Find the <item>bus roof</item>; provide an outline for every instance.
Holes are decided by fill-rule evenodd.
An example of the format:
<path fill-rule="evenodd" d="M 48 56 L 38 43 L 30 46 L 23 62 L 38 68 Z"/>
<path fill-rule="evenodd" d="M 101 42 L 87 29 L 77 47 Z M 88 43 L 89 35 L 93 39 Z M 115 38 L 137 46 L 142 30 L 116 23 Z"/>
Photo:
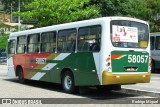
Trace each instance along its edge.
<path fill-rule="evenodd" d="M 160 36 L 160 32 L 153 32 L 149 34 L 151 35 L 149 36 Z"/>
<path fill-rule="evenodd" d="M 139 19 L 126 17 L 121 17 L 115 16 L 113 17 L 105 17 L 94 19 L 79 21 L 75 22 L 67 23 L 56 25 L 49 26 L 45 27 L 37 28 L 23 31 L 15 32 L 10 34 L 10 37 L 14 37 L 22 35 L 27 35 L 31 34 L 44 32 L 58 30 L 67 29 L 77 27 L 75 28 L 87 26 L 98 24 L 99 24 L 103 25 L 106 20 L 110 21 L 111 20 L 130 20 L 143 23 L 148 24 L 147 22 Z"/>

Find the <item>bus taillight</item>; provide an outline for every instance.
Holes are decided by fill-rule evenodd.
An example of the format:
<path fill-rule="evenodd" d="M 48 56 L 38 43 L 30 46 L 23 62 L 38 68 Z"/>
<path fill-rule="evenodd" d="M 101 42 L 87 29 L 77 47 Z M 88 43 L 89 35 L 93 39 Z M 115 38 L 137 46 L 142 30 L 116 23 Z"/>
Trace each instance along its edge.
<path fill-rule="evenodd" d="M 110 62 L 111 60 L 110 55 L 109 55 L 106 61 L 107 61 L 107 66 L 110 67 L 111 63 Z"/>
<path fill-rule="evenodd" d="M 107 71 L 111 71 L 111 55 L 108 55 L 107 60 L 106 58 L 107 65 L 106 63 L 107 69 Z"/>
<path fill-rule="evenodd" d="M 110 66 L 110 62 L 109 61 L 107 65 Z"/>

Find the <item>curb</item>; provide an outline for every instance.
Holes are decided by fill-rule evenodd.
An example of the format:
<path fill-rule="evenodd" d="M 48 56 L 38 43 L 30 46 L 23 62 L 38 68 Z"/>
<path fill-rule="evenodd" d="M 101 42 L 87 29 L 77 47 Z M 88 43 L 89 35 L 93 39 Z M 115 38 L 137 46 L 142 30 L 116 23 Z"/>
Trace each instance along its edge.
<path fill-rule="evenodd" d="M 136 89 L 123 88 L 122 87 L 121 92 L 129 94 L 135 94 L 142 95 L 155 97 L 159 97 L 160 99 L 160 92 L 152 91 L 143 90 L 137 89 Z"/>

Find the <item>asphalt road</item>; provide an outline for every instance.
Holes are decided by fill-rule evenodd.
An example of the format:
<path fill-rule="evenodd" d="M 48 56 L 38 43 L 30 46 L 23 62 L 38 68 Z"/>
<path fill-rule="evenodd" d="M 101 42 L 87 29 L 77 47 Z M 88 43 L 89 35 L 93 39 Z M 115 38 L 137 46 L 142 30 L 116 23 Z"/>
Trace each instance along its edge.
<path fill-rule="evenodd" d="M 90 104 L 95 107 L 96 103 L 100 103 L 99 106 L 104 106 L 104 104 L 111 103 L 111 106 L 117 104 L 121 103 L 121 101 L 125 101 L 126 99 L 147 98 L 152 98 L 154 97 L 141 95 L 123 93 L 118 91 L 106 92 L 102 92 L 98 91 L 94 88 L 90 88 L 84 93 L 70 94 L 64 93 L 62 88 L 61 85 L 50 83 L 43 82 L 37 81 L 29 81 L 25 84 L 20 84 L 16 78 L 11 78 L 7 76 L 7 70 L 6 65 L 0 65 L 0 98 L 54 98 L 54 99 L 56 98 L 60 100 L 64 100 L 61 102 L 64 103 L 71 103 L 70 107 L 75 106 L 83 106 L 80 104 L 79 105 L 75 104 L 74 99 L 78 99 L 80 102 L 78 102 L 83 104 L 83 102 L 84 101 L 84 103 Z M 71 99 L 73 101 L 67 102 L 67 99 Z M 128 107 L 128 104 L 126 104 L 122 107 L 125 107 L 125 105 Z M 82 101 L 79 100 L 83 99 L 84 100 Z M 66 101 L 66 102 L 63 102 L 65 99 Z M 156 106 L 158 107 L 158 104 L 155 105 Z M 101 103 L 105 103 L 103 104 L 101 105 Z M 59 102 L 56 103 L 60 103 L 60 101 Z M 132 104 L 131 104 L 132 106 L 134 105 Z M 147 106 L 149 106 L 148 103 Z M 59 106 L 58 104 L 57 106 Z M 107 102 L 108 101 L 110 102 Z"/>

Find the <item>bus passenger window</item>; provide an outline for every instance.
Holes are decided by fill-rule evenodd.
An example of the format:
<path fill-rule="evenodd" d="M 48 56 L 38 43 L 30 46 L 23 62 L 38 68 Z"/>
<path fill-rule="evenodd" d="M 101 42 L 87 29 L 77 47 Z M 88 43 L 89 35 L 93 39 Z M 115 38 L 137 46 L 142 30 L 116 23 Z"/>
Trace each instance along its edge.
<path fill-rule="evenodd" d="M 157 36 L 156 39 L 156 48 L 155 46 L 156 50 L 160 50 L 160 36 Z"/>
<path fill-rule="evenodd" d="M 63 30 L 59 31 L 58 36 L 58 49 L 57 47 L 58 51 L 59 52 L 74 52 L 75 51 L 76 43 L 76 38 L 77 30 L 75 29 L 66 29 L 68 30 Z"/>
<path fill-rule="evenodd" d="M 88 27 L 80 28 L 78 32 L 78 43 L 77 48 L 78 46 L 78 51 L 83 52 L 99 52 L 100 50 L 101 33 L 101 26 L 90 26 Z"/>
<path fill-rule="evenodd" d="M 26 43 L 26 36 L 25 35 L 23 36 L 19 36 L 17 39 L 17 53 L 25 53 Z"/>
<path fill-rule="evenodd" d="M 39 44 L 40 40 L 40 35 L 38 34 L 32 34 L 28 36 L 28 52 L 31 53 L 39 53 L 40 43 Z"/>
<path fill-rule="evenodd" d="M 56 32 L 44 32 L 46 33 L 42 33 L 41 38 L 41 52 L 55 52 L 56 46 Z"/>

